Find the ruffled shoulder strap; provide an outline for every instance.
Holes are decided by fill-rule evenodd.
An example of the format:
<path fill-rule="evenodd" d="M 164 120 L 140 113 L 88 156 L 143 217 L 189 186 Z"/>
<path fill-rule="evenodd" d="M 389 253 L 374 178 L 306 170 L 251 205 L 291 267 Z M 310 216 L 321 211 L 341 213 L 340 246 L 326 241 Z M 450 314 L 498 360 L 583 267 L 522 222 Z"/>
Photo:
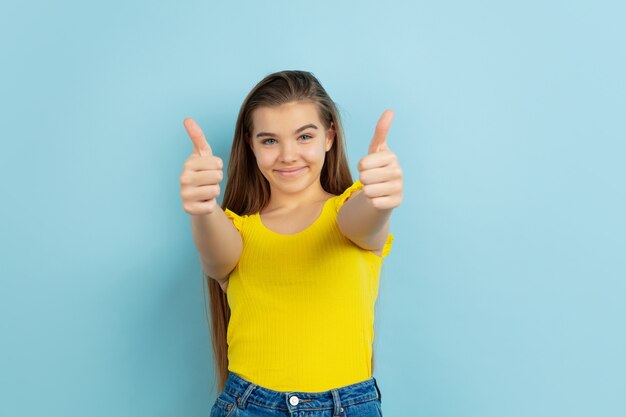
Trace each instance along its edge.
<path fill-rule="evenodd" d="M 388 235 L 387 239 L 383 247 L 381 256 L 382 258 L 386 257 L 389 253 L 391 249 L 393 240 L 394 240 L 394 236 L 392 234 L 388 234 Z"/>
<path fill-rule="evenodd" d="M 248 216 L 240 216 L 235 213 L 229 209 L 227 207 L 224 211 L 227 217 L 231 219 L 234 225 L 239 232 L 240 232 L 243 227 L 244 219 Z"/>
<path fill-rule="evenodd" d="M 357 180 L 340 195 L 336 197 L 335 202 L 335 207 L 337 213 L 341 207 L 345 202 L 351 195 L 351 194 L 360 189 L 362 189 L 363 185 L 359 180 Z"/>

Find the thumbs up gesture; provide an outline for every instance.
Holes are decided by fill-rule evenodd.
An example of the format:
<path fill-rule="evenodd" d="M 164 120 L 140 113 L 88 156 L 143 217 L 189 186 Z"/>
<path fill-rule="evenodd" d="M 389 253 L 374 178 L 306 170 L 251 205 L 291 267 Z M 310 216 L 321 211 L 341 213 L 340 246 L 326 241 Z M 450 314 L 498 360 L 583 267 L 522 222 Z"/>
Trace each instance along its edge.
<path fill-rule="evenodd" d="M 219 183 L 223 178 L 223 161 L 218 157 L 213 155 L 210 147 L 202 131 L 192 118 L 186 118 L 183 123 L 188 134 L 194 146 L 193 152 L 185 162 L 180 178 L 180 186 L 183 210 L 192 215 L 203 215 L 212 213 L 218 207 L 216 200 L 220 193 Z"/>
<path fill-rule="evenodd" d="M 368 155 L 362 158 L 358 163 L 359 179 L 363 186 L 362 190 L 370 204 L 375 208 L 379 210 L 391 209 L 400 205 L 403 195 L 403 186 L 402 171 L 396 156 L 389 148 L 387 142 L 387 136 L 393 117 L 393 111 L 387 109 L 380 118 L 377 124 L 374 135 L 369 146 Z"/>

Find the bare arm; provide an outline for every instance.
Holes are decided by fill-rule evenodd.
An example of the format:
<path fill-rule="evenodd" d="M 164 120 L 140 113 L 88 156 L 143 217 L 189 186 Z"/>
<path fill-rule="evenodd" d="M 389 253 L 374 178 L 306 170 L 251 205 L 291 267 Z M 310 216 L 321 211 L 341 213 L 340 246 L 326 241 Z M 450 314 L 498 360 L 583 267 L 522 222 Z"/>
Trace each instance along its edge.
<path fill-rule="evenodd" d="M 403 189 L 402 172 L 396 156 L 387 145 L 386 137 L 393 117 L 393 112 L 388 110 L 383 113 L 377 124 L 376 129 L 368 150 L 368 155 L 360 160 L 358 166 L 360 181 L 363 185 L 362 189 L 353 192 L 350 197 L 340 208 L 337 217 L 338 226 L 344 235 L 360 247 L 374 251 L 381 254 L 389 232 L 390 217 L 393 209 L 401 204 Z"/>
<path fill-rule="evenodd" d="M 191 215 L 192 235 L 199 254 L 203 269 L 206 274 L 220 283 L 222 289 L 226 291 L 228 276 L 237 264 L 242 253 L 243 243 L 238 230 L 217 203 L 217 198 L 221 192 L 219 184 L 223 177 L 223 161 L 218 157 L 213 155 L 211 148 L 202 131 L 192 118 L 186 118 L 183 123 L 194 146 L 194 150 L 183 166 L 183 171 L 180 178 L 181 196 L 184 210 Z"/>
<path fill-rule="evenodd" d="M 192 235 L 200 257 L 204 271 L 207 275 L 216 280 L 222 285 L 227 281 L 228 276 L 237 264 L 241 255 L 243 246 L 242 237 L 231 221 L 225 214 L 221 207 L 217 206 L 217 208 L 211 213 L 203 215 L 191 215 L 192 231 Z"/>
<path fill-rule="evenodd" d="M 357 190 L 351 196 L 343 205 L 339 210 L 337 220 L 339 228 L 346 237 L 362 248 L 377 251 L 381 251 L 386 241 L 389 231 L 390 217 L 393 209 L 388 209 L 380 210 L 375 208 L 367 201 L 367 197 L 361 190 Z"/>

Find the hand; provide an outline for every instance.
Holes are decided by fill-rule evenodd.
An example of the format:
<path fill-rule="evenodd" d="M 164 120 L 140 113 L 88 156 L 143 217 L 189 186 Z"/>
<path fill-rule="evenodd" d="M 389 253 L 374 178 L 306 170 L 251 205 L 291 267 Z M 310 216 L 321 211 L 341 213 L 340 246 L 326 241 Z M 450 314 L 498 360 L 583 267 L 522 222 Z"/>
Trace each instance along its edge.
<path fill-rule="evenodd" d="M 217 207 L 217 198 L 220 193 L 219 183 L 223 178 L 223 161 L 218 157 L 213 155 L 210 147 L 202 131 L 192 118 L 185 118 L 184 126 L 194 146 L 193 152 L 185 162 L 180 179 L 180 186 L 182 202 L 184 211 L 192 215 L 203 215 L 212 213 Z"/>
<path fill-rule="evenodd" d="M 370 204 L 375 208 L 381 210 L 394 208 L 400 205 L 403 195 L 403 186 L 402 171 L 396 156 L 388 147 L 386 138 L 394 114 L 392 110 L 386 110 L 380 118 L 377 124 L 374 135 L 368 149 L 368 154 L 358 162 L 359 179 L 363 185 L 362 190 Z"/>

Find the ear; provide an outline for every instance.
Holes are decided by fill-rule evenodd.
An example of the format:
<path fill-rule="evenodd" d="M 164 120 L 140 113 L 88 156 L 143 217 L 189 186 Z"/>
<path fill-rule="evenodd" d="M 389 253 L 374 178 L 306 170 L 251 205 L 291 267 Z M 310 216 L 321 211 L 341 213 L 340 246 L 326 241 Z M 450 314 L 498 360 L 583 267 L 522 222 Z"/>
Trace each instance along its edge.
<path fill-rule="evenodd" d="M 327 132 L 326 141 L 326 152 L 328 152 L 332 147 L 335 139 L 336 133 L 334 127 L 334 125 L 331 121 L 331 126 Z"/>

